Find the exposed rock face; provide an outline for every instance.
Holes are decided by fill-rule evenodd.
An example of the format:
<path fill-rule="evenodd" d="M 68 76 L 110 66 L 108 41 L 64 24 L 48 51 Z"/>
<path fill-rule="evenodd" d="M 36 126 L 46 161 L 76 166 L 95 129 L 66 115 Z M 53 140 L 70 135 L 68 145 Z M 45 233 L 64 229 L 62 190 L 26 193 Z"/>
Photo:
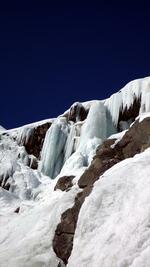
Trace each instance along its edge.
<path fill-rule="evenodd" d="M 85 197 L 90 193 L 91 189 L 92 188 L 87 188 L 82 192 L 77 194 L 76 199 L 75 197 L 75 202 L 73 207 L 67 210 L 63 213 L 61 217 L 61 221 L 58 225 L 56 230 L 54 239 L 53 240 L 53 247 L 56 254 L 64 263 L 65 264 L 67 264 L 69 256 L 70 256 L 72 249 L 73 243 L 73 239 L 76 227 L 78 216 L 81 206 L 84 201 Z"/>
<path fill-rule="evenodd" d="M 121 150 L 122 152 L 123 158 L 127 158 L 132 157 L 136 154 L 142 152 L 147 148 L 150 147 L 150 118 L 148 117 L 149 118 L 145 118 L 142 122 L 136 121 L 133 125 L 126 133 L 119 143 L 116 145 L 115 149 L 117 150 Z"/>
<path fill-rule="evenodd" d="M 85 120 L 87 116 L 88 112 L 89 111 L 86 111 L 82 104 L 78 102 L 74 104 L 73 104 L 68 115 L 68 120 L 70 120 L 74 122 L 81 121 Z"/>
<path fill-rule="evenodd" d="M 30 158 L 29 163 L 30 168 L 35 169 L 39 168 L 38 167 L 38 161 L 36 157 L 33 157 L 32 160 Z"/>
<path fill-rule="evenodd" d="M 79 187 L 82 188 L 93 185 L 93 184 L 99 177 L 101 175 L 108 169 L 120 161 L 118 158 L 119 157 L 114 157 L 114 149 L 111 148 L 111 146 L 115 141 L 115 139 L 111 139 L 103 142 L 103 144 L 98 148 L 95 156 L 90 166 L 83 174 L 80 178 L 78 182 Z"/>
<path fill-rule="evenodd" d="M 15 211 L 13 212 L 15 213 L 19 213 L 20 209 L 20 207 L 17 207 Z"/>
<path fill-rule="evenodd" d="M 55 190 L 59 189 L 63 191 L 68 191 L 73 185 L 72 181 L 75 176 L 62 176 L 64 177 L 60 177 L 59 180 L 58 180 L 56 185 L 54 189 Z"/>
<path fill-rule="evenodd" d="M 23 144 L 25 147 L 28 154 L 32 154 L 37 158 L 39 158 L 40 154 L 43 144 L 45 136 L 47 131 L 51 125 L 50 121 L 49 123 L 48 121 L 47 123 L 40 125 L 35 128 L 34 129 L 32 134 L 29 138 L 28 141 Z"/>
<path fill-rule="evenodd" d="M 120 121 L 126 121 L 126 122 L 130 120 L 132 123 L 139 114 L 140 107 L 141 103 L 141 98 L 137 99 L 138 98 L 135 98 L 132 107 L 131 105 L 129 109 L 127 109 L 127 106 L 122 112 L 122 110 L 120 111 L 118 123 L 118 131 L 119 129 L 120 131 L 119 126 Z"/>
<path fill-rule="evenodd" d="M 58 224 L 53 241 L 53 247 L 56 254 L 66 265 L 69 259 L 72 250 L 73 244 L 73 240 L 79 213 L 82 205 L 85 199 L 90 193 L 92 189 L 94 182 L 107 170 L 117 163 L 127 158 L 132 157 L 136 154 L 141 152 L 150 146 L 150 118 L 145 118 L 142 122 L 136 121 L 133 125 L 125 134 L 121 140 L 117 144 L 113 146 L 115 139 L 109 139 L 104 141 L 102 145 L 97 148 L 96 154 L 91 164 L 87 170 L 83 174 L 80 178 L 78 182 L 79 187 L 84 190 L 76 195 L 74 206 L 63 213 L 61 217 L 61 222 Z"/>
<path fill-rule="evenodd" d="M 0 187 L 4 188 L 4 189 L 9 191 L 10 185 L 9 181 L 8 183 L 9 175 L 4 175 L 6 176 L 2 175 L 0 177 Z"/>

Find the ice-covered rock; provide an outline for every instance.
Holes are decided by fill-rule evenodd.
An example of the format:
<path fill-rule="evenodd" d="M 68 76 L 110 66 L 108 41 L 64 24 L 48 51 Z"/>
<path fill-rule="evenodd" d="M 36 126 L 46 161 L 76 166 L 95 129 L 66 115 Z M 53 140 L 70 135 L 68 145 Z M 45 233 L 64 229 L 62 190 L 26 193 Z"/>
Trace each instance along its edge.
<path fill-rule="evenodd" d="M 62 267 L 66 266 L 70 267 L 77 266 L 96 267 L 100 265 L 105 267 L 121 267 L 125 266 L 132 267 L 149 267 L 150 258 L 149 249 L 150 244 L 149 221 L 150 208 L 149 203 L 149 166 L 150 150 L 144 150 L 150 147 L 150 77 L 137 80 L 131 82 L 118 92 L 105 100 L 95 100 L 82 103 L 76 103 L 66 112 L 55 119 L 51 119 L 10 130 L 0 130 L 0 227 L 1 231 L 0 242 L 0 266 L 5 267 Z M 40 167 L 36 169 L 39 162 Z"/>
<path fill-rule="evenodd" d="M 85 120 L 87 116 L 88 110 L 86 110 L 82 104 L 82 103 L 77 102 L 73 104 L 70 109 L 68 115 L 68 120 L 70 120 L 74 122 L 83 121 Z"/>
<path fill-rule="evenodd" d="M 140 113 L 149 112 L 150 110 L 150 77 L 145 77 L 147 78 L 139 79 L 130 82 L 123 88 L 118 92 L 114 94 L 109 98 L 104 101 L 107 108 L 112 118 L 113 123 L 116 125 L 118 124 L 119 118 L 120 113 L 123 113 L 126 108 L 126 112 L 134 105 L 134 101 L 137 101 L 138 109 L 136 113 L 136 116 Z M 138 103 L 138 99 L 139 101 L 139 106 Z"/>

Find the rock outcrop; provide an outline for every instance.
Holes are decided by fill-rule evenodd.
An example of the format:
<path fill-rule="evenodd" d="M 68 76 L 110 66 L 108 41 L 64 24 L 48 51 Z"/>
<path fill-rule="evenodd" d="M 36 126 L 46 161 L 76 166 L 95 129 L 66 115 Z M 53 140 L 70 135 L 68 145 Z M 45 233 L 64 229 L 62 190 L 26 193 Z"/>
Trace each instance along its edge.
<path fill-rule="evenodd" d="M 80 178 L 78 182 L 79 187 L 83 189 L 83 191 L 77 194 L 73 207 L 67 210 L 62 214 L 61 218 L 61 222 L 58 224 L 53 241 L 53 247 L 56 254 L 62 261 L 66 264 L 71 253 L 73 245 L 73 240 L 77 222 L 80 209 L 85 199 L 90 193 L 92 189 L 94 182 L 100 178 L 103 173 L 114 165 L 123 160 L 143 151 L 150 146 L 150 118 L 145 118 L 142 122 L 136 121 L 132 126 L 125 134 L 119 142 L 115 144 L 116 139 L 109 139 L 103 142 L 98 148 L 91 164 L 87 170 L 83 174 Z"/>
<path fill-rule="evenodd" d="M 10 186 L 10 182 L 8 182 L 9 177 L 8 173 L 7 175 L 1 175 L 0 178 L 0 187 L 4 188 L 5 190 L 9 191 Z"/>
<path fill-rule="evenodd" d="M 123 108 L 120 110 L 118 122 L 118 130 L 120 130 L 120 129 L 119 125 L 121 121 L 127 122 L 128 121 L 133 122 L 135 119 L 139 114 L 141 103 L 141 97 L 137 98 L 139 99 L 135 98 L 134 97 L 134 101 L 132 105 L 128 108 L 127 109 L 127 105 L 123 111 Z"/>
<path fill-rule="evenodd" d="M 33 155 L 37 158 L 39 158 L 41 150 L 42 150 L 42 148 L 45 136 L 47 131 L 51 125 L 51 124 L 52 123 L 49 122 L 45 123 L 34 128 L 32 133 L 29 138 L 28 141 L 23 143 L 23 144 L 25 147 L 28 154 L 32 154 Z"/>
<path fill-rule="evenodd" d="M 80 121 L 84 121 L 86 119 L 88 112 L 81 103 L 77 102 L 72 105 L 68 114 L 68 120 L 75 122 Z"/>
<path fill-rule="evenodd" d="M 55 190 L 60 189 L 62 191 L 66 191 L 70 190 L 73 185 L 72 181 L 75 176 L 62 176 L 64 177 L 60 177 L 56 184 L 55 188 L 53 189 Z"/>

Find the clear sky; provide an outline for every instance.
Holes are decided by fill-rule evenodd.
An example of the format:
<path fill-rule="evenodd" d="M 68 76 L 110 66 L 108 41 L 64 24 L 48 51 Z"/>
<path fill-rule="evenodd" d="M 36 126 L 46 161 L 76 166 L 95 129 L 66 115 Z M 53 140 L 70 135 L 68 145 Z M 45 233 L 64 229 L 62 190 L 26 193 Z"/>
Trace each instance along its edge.
<path fill-rule="evenodd" d="M 1 1 L 0 6 L 0 124 L 7 128 L 11 128 L 35 121 L 57 116 L 70 106 L 74 101 L 84 101 L 94 99 L 102 99 L 107 97 L 119 89 L 129 81 L 133 79 L 150 75 L 150 19 L 148 1 L 64 1 L 43 1 L 17 1 Z"/>

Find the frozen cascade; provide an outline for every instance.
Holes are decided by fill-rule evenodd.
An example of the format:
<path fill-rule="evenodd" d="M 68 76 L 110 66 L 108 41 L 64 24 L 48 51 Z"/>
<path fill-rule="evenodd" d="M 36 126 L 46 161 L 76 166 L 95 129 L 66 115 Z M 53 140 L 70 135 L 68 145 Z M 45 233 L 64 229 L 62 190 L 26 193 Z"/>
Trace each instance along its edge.
<path fill-rule="evenodd" d="M 86 122 L 83 126 L 81 133 L 79 148 L 78 150 L 83 154 L 86 159 L 87 165 L 91 162 L 97 146 L 105 139 L 111 134 L 115 133 L 116 131 L 107 113 L 106 107 L 105 107 L 103 102 L 99 101 L 96 101 L 92 106 L 89 112 Z M 108 129 L 108 125 L 109 123 L 109 127 Z"/>
<path fill-rule="evenodd" d="M 70 126 L 70 132 L 69 132 L 67 140 L 65 145 L 64 152 L 65 156 L 64 157 L 64 162 L 69 158 L 74 151 L 75 138 L 76 134 L 76 127 L 74 123 L 72 122 Z"/>
<path fill-rule="evenodd" d="M 65 163 L 61 171 L 61 175 L 65 175 L 67 173 L 75 173 L 78 169 L 89 165 L 95 153 L 97 146 L 101 144 L 103 140 L 107 138 L 110 134 L 108 131 L 108 127 L 107 124 L 109 120 L 108 120 L 106 107 L 105 107 L 103 102 L 101 101 L 95 101 L 92 105 L 89 112 L 86 120 L 82 127 L 81 131 L 81 135 L 78 147 L 76 151 Z M 115 133 L 115 128 L 112 126 L 111 130 Z"/>
<path fill-rule="evenodd" d="M 50 129 L 47 132 L 44 143 L 41 156 L 41 163 L 39 167 L 42 172 L 46 175 L 52 178 L 55 178 L 59 173 L 61 169 L 63 163 L 64 153 L 64 148 L 66 141 L 69 129 L 69 127 L 67 123 L 66 118 L 62 117 L 55 119 Z"/>
<path fill-rule="evenodd" d="M 83 126 L 81 133 L 81 137 L 80 142 L 79 149 L 83 151 L 83 148 L 81 147 L 85 147 L 85 146 L 89 140 L 89 139 L 96 138 L 105 139 L 107 134 L 107 130 L 106 113 L 106 109 L 103 103 L 99 101 L 96 101 L 91 107 L 86 122 Z"/>
<path fill-rule="evenodd" d="M 71 122 L 67 122 L 66 118 L 62 117 L 57 118 L 53 123 L 51 127 L 47 132 L 42 151 L 41 157 L 40 170 L 46 175 L 53 179 L 61 172 L 61 174 L 72 171 L 81 167 L 89 165 L 94 155 L 96 149 L 99 144 L 105 139 L 112 134 L 116 133 L 116 129 L 113 124 L 110 115 L 102 101 L 95 101 L 91 106 L 89 113 L 85 122 L 79 122 L 75 123 Z"/>
<path fill-rule="evenodd" d="M 55 119 L 51 127 L 48 131 L 45 139 L 43 148 L 42 152 L 40 168 L 44 174 L 54 178 L 59 174 L 62 168 L 62 173 L 66 173 L 74 170 L 83 166 L 88 166 L 95 152 L 96 147 L 105 139 L 111 135 L 117 132 L 117 128 L 119 116 L 120 112 L 125 110 L 125 108 L 129 109 L 133 104 L 135 99 L 141 99 L 140 114 L 146 112 L 150 112 L 150 77 L 145 77 L 147 78 L 135 80 L 129 83 L 117 93 L 114 94 L 109 98 L 103 101 L 94 101 L 90 104 L 90 108 L 89 113 L 86 120 L 80 125 L 76 125 L 82 123 L 80 122 L 73 123 L 72 121 L 67 122 L 66 118 L 62 117 Z M 124 129 L 128 128 L 132 120 L 127 122 L 120 122 L 120 128 Z M 77 134 L 79 127 L 81 129 L 81 133 Z M 83 103 L 84 108 L 86 109 L 86 103 Z"/>

